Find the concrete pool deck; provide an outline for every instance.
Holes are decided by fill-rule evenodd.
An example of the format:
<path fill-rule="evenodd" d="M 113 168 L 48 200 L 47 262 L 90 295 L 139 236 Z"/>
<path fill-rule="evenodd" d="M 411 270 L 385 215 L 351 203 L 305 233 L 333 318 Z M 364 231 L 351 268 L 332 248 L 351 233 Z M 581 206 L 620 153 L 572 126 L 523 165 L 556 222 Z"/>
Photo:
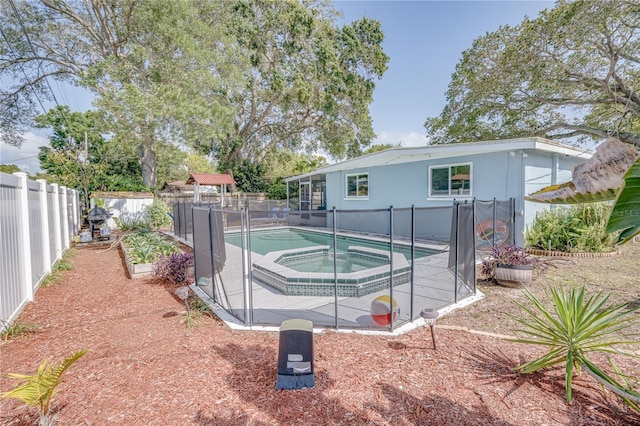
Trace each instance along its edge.
<path fill-rule="evenodd" d="M 210 303 L 214 312 L 232 328 L 247 330 L 277 330 L 282 321 L 295 318 L 302 318 L 311 320 L 317 330 L 336 327 L 336 298 L 324 296 L 287 296 L 254 280 L 251 285 L 252 291 L 251 300 L 244 290 L 242 280 L 237 278 L 243 276 L 242 262 L 243 254 L 241 248 L 226 243 L 227 260 L 223 269 L 214 282 L 217 287 L 216 294 L 224 294 L 215 304 L 212 300 L 213 286 L 190 286 L 202 299 Z M 456 284 L 454 280 L 454 275 L 448 268 L 449 253 L 446 251 L 415 260 L 413 298 L 413 306 L 409 306 L 412 295 L 410 283 L 395 285 L 392 290 L 394 298 L 400 307 L 400 315 L 393 334 L 402 333 L 424 324 L 424 320 L 418 314 L 425 308 L 437 309 L 441 316 L 453 310 L 481 299 L 484 295 L 476 290 L 476 296 L 464 287 L 457 293 L 465 298 L 455 303 Z M 389 295 L 389 289 L 358 297 L 337 297 L 338 329 L 368 333 L 389 333 L 389 329 L 376 324 L 371 317 L 370 312 L 371 301 L 381 295 Z M 249 313 L 245 307 L 251 302 L 253 309 L 252 326 L 245 325 L 238 317 L 244 320 Z M 252 252 L 250 261 L 255 262 L 263 256 Z M 192 247 L 192 243 L 180 240 Z M 411 315 L 417 319 L 411 322 Z M 242 307 L 235 310 L 231 307 Z"/>

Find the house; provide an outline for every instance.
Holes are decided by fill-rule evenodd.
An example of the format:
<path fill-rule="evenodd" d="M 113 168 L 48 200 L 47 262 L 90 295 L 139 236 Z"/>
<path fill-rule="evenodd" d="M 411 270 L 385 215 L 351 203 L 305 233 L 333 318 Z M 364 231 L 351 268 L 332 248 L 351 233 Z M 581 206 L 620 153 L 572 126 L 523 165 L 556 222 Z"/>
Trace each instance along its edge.
<path fill-rule="evenodd" d="M 458 144 L 431 145 L 421 147 L 393 148 L 330 165 L 305 174 L 290 177 L 285 180 L 289 188 L 298 186 L 299 210 L 323 210 L 335 208 L 341 210 L 377 209 L 393 207 L 434 207 L 451 206 L 454 201 L 505 199 L 515 198 L 515 218 L 516 244 L 523 245 L 525 226 L 533 221 L 537 212 L 549 206 L 524 201 L 524 196 L 546 186 L 571 180 L 571 169 L 591 157 L 592 152 L 541 138 L 523 138 Z"/>

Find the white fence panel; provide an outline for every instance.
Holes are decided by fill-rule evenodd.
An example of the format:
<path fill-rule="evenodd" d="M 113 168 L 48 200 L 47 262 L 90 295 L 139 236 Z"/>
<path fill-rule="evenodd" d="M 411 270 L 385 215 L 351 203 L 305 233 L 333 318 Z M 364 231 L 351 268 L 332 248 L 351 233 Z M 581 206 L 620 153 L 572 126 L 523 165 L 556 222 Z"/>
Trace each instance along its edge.
<path fill-rule="evenodd" d="M 47 184 L 43 179 L 36 182 L 27 179 L 26 173 L 17 173 L 13 175 L 0 173 L 0 247 L 2 254 L 0 258 L 0 312 L 1 328 L 13 321 L 28 302 L 32 301 L 35 291 L 45 275 L 51 271 L 52 264 L 62 257 L 63 247 L 68 248 L 73 237 L 80 229 L 80 214 L 77 210 L 79 193 L 74 190 Z"/>
<path fill-rule="evenodd" d="M 54 262 L 61 257 L 61 246 L 58 245 L 56 235 L 54 230 L 57 229 L 56 224 L 55 205 L 54 200 L 57 199 L 57 194 L 53 185 L 48 184 L 46 187 L 47 195 L 46 193 L 47 201 L 47 214 L 50 254 L 50 261 Z"/>
<path fill-rule="evenodd" d="M 39 212 L 42 210 L 40 194 L 40 185 L 38 182 L 27 180 L 28 194 L 28 227 L 30 242 L 31 264 L 31 276 L 32 282 L 38 283 L 45 275 L 47 268 L 44 263 L 44 252 L 45 250 L 42 229 L 43 229 L 42 216 Z"/>
<path fill-rule="evenodd" d="M 110 212 L 113 216 L 107 222 L 108 226 L 113 229 L 117 228 L 114 218 L 118 218 L 121 223 L 129 223 L 133 221 L 142 220 L 146 218 L 145 207 L 153 204 L 154 199 L 152 195 L 138 198 L 121 198 L 101 197 L 104 201 L 104 208 Z M 95 199 L 91 198 L 91 208 L 95 207 Z"/>
<path fill-rule="evenodd" d="M 0 301 L 0 315 L 3 320 L 10 319 L 15 311 L 21 309 L 27 301 L 27 296 L 22 285 L 24 273 L 21 267 L 20 233 L 19 218 L 21 213 L 18 201 L 21 184 L 18 177 L 2 173 L 0 177 L 0 226 L 0 245 L 2 253 L 0 257 L 1 296 Z"/>

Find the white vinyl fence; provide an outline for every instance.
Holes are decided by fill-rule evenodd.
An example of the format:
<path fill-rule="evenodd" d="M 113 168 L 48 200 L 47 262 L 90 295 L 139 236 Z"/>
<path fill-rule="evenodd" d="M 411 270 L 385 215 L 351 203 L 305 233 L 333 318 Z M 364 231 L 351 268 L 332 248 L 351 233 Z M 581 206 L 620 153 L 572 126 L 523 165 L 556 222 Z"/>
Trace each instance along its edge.
<path fill-rule="evenodd" d="M 14 174 L 0 173 L 0 318 L 3 322 L 0 328 L 13 321 L 27 303 L 33 300 L 35 292 L 43 278 L 51 271 L 54 264 L 70 246 L 70 242 L 80 229 L 79 193 L 75 190 L 48 183 L 44 180 L 33 181 L 28 179 L 26 173 L 19 172 Z"/>

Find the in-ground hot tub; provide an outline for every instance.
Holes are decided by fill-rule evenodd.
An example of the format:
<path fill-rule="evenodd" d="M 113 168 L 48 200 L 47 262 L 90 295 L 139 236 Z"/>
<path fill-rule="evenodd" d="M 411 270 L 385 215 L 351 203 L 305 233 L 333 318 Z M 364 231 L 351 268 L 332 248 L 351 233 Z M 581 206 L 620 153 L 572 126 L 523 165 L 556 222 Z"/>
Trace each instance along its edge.
<path fill-rule="evenodd" d="M 253 263 L 253 278 L 287 295 L 306 296 L 334 296 L 336 289 L 333 252 L 328 245 L 270 252 Z M 338 252 L 336 257 L 337 271 L 337 293 L 339 297 L 357 297 L 388 288 L 391 282 L 390 259 L 390 251 L 358 246 L 349 246 L 346 252 Z M 411 266 L 403 254 L 394 252 L 392 256 L 393 264 L 393 281 L 395 285 L 410 282 Z"/>

